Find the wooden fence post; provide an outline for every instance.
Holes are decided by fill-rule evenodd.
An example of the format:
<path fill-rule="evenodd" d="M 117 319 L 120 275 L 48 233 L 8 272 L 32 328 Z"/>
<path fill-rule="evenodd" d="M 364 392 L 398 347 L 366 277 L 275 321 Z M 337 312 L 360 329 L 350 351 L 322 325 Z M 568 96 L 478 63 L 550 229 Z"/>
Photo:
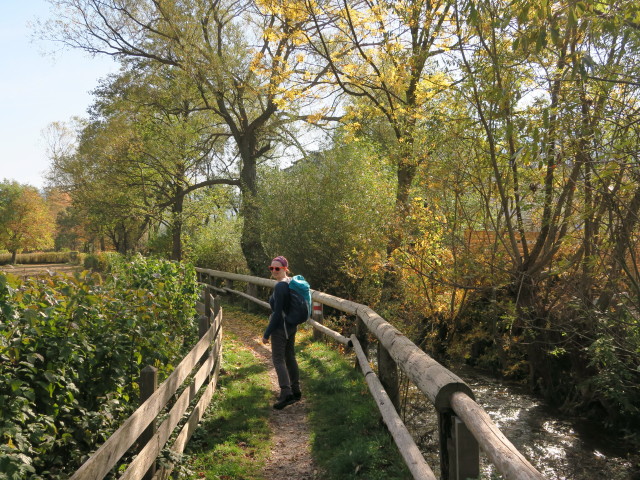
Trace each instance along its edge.
<path fill-rule="evenodd" d="M 210 327 L 210 318 L 205 315 L 201 315 L 199 318 L 199 338 L 201 338 L 206 334 Z"/>
<path fill-rule="evenodd" d="M 312 302 L 312 319 L 320 324 L 323 324 L 323 305 L 318 302 Z M 313 337 L 314 341 L 318 341 L 323 338 L 323 334 L 318 330 L 314 329 L 313 333 Z"/>
<path fill-rule="evenodd" d="M 204 300 L 205 310 L 205 316 L 209 319 L 209 323 L 211 323 L 211 311 L 212 307 L 211 302 L 211 290 L 212 290 L 210 285 L 206 285 L 204 289 L 204 294 L 205 296 Z"/>
<path fill-rule="evenodd" d="M 258 298 L 258 288 L 256 284 L 251 283 L 247 283 L 246 293 L 254 298 Z M 247 310 L 251 313 L 256 313 L 258 310 L 258 305 L 252 301 L 247 299 L 247 305 L 246 303 Z"/>
<path fill-rule="evenodd" d="M 356 332 L 355 334 L 367 359 L 369 359 L 369 352 L 368 354 L 369 346 L 368 329 L 366 325 L 358 315 L 356 318 Z M 358 363 L 356 360 L 355 368 L 358 368 Z"/>
<path fill-rule="evenodd" d="M 378 360 L 378 374 L 381 382 L 398 413 L 400 411 L 400 399 L 398 373 L 398 368 L 396 363 L 383 345 L 379 341 L 377 350 Z"/>
<path fill-rule="evenodd" d="M 479 462 L 479 447 L 476 440 L 466 426 L 451 410 L 448 409 L 439 413 L 440 435 L 440 453 L 441 475 L 441 480 L 464 480 L 470 478 L 479 478 L 480 473 Z"/>
<path fill-rule="evenodd" d="M 220 300 L 219 296 L 215 296 L 213 299 L 213 316 L 214 318 L 217 317 L 220 310 Z"/>
<path fill-rule="evenodd" d="M 158 369 L 149 365 L 142 369 L 140 375 L 140 382 L 139 386 L 140 390 L 140 406 L 157 390 L 158 384 Z M 138 451 L 142 450 L 148 442 L 154 435 L 157 429 L 157 424 L 155 418 L 144 432 L 140 436 L 138 440 Z M 142 480 L 149 480 L 156 474 L 156 463 L 154 462 L 144 476 Z"/>
<path fill-rule="evenodd" d="M 232 289 L 233 289 L 233 281 L 229 279 L 225 279 L 225 288 Z M 234 302 L 234 297 L 235 296 L 231 295 L 229 297 L 229 302 L 233 304 Z"/>

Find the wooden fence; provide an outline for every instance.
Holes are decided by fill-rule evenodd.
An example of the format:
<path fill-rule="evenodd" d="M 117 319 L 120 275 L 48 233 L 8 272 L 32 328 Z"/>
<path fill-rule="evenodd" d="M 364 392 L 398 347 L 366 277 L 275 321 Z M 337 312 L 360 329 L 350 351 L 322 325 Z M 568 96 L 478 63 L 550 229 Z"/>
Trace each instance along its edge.
<path fill-rule="evenodd" d="M 204 288 L 203 301 L 195 305 L 199 314 L 199 341 L 161 385 L 157 388 L 157 369 L 149 366 L 142 370 L 140 383 L 141 405 L 123 424 L 72 476 L 70 480 L 102 480 L 132 447 L 137 447 L 137 455 L 119 478 L 130 480 L 150 479 L 159 480 L 167 478 L 171 472 L 171 465 L 164 465 L 156 468 L 157 459 L 177 426 L 182 422 L 191 404 L 198 399 L 189 416 L 170 448 L 173 452 L 181 453 L 209 404 L 216 388 L 222 354 L 222 311 L 208 288 Z M 164 412 L 162 423 L 157 426 L 157 417 Z M 172 404 L 166 413 L 167 404 Z M 176 395 L 182 386 L 182 393 Z"/>
<path fill-rule="evenodd" d="M 343 344 L 353 347 L 370 390 L 379 407 L 384 420 L 414 478 L 435 480 L 435 475 L 424 459 L 393 406 L 398 400 L 398 367 L 435 406 L 439 417 L 440 435 L 440 479 L 445 480 L 452 479 L 459 480 L 479 477 L 479 452 L 481 448 L 504 478 L 516 480 L 538 480 L 544 478 L 500 431 L 481 406 L 476 403 L 471 389 L 458 377 L 430 357 L 394 327 L 367 306 L 346 300 L 313 290 L 313 316 L 309 322 L 314 328 L 314 336 L 326 335 Z M 221 293 L 232 293 L 264 308 L 270 308 L 268 303 L 258 298 L 258 287 L 272 288 L 275 284 L 274 280 L 206 269 L 197 268 L 202 283 Z M 322 325 L 323 305 L 342 311 L 357 318 L 356 334 L 348 338 Z M 368 332 L 378 340 L 378 377 L 371 369 L 366 355 Z"/>

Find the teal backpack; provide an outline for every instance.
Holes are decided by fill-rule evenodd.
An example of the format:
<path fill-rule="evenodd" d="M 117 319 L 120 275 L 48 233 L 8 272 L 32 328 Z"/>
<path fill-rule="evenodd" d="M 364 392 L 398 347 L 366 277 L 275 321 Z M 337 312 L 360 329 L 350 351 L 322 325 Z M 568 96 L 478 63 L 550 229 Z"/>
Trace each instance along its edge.
<path fill-rule="evenodd" d="M 305 322 L 311 317 L 312 311 L 312 303 L 310 287 L 309 283 L 304 278 L 302 275 L 294 275 L 289 283 L 290 299 L 288 311 L 285 312 L 285 316 L 286 322 L 292 325 L 298 325 Z"/>

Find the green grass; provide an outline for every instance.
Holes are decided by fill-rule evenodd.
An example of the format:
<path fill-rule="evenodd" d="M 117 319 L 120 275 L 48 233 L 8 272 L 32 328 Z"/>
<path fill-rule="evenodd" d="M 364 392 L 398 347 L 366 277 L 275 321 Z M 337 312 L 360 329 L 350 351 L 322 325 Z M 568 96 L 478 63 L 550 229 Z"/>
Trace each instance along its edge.
<path fill-rule="evenodd" d="M 320 342 L 313 342 L 309 333 L 301 339 L 298 357 L 302 370 L 302 381 L 310 406 L 309 418 L 312 434 L 312 452 L 326 479 L 403 479 L 412 478 L 380 417 L 378 410 L 359 369 L 354 368 L 354 354 L 345 355 L 336 350 L 334 346 Z"/>
<path fill-rule="evenodd" d="M 224 335 L 222 372 L 214 398 L 203 421 L 188 444 L 186 466 L 188 471 L 187 478 L 224 479 L 261 479 L 260 471 L 270 450 L 270 434 L 268 422 L 269 409 L 272 396 L 266 366 L 260 363 L 247 347 L 243 345 L 227 331 Z"/>
<path fill-rule="evenodd" d="M 380 417 L 378 410 L 359 369 L 354 368 L 354 354 L 340 352 L 335 343 L 313 342 L 310 328 L 306 327 L 299 331 L 297 339 L 297 356 L 301 369 L 301 382 L 309 413 L 312 453 L 324 479 L 387 479 L 391 480 L 412 478 Z M 189 444 L 188 468 L 193 472 L 189 477 L 222 480 L 261 479 L 260 472 L 271 447 L 268 417 L 273 397 L 265 367 L 242 345 L 226 333 L 223 353 L 225 374 L 221 376 L 218 391 L 207 416 Z M 233 318 L 235 322 L 242 322 L 258 336 L 266 324 L 266 316 L 242 313 L 237 307 L 225 306 L 225 319 Z"/>

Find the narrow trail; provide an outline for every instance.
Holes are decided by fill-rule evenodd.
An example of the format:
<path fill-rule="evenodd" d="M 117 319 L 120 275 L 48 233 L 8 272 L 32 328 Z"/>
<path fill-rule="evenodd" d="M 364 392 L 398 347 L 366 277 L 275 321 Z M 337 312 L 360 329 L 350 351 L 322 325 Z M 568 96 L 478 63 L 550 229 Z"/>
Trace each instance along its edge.
<path fill-rule="evenodd" d="M 273 438 L 273 447 L 265 466 L 263 473 L 265 480 L 279 480 L 286 478 L 301 480 L 314 480 L 319 478 L 318 471 L 310 452 L 310 431 L 307 420 L 307 409 L 303 391 L 303 396 L 302 400 L 281 410 L 272 409 L 269 421 Z M 271 361 L 271 352 L 270 345 L 264 345 L 251 329 L 243 326 L 241 322 L 233 321 L 225 323 L 224 328 L 236 335 L 245 345 L 251 349 L 255 356 L 269 367 L 268 373 L 273 391 L 273 402 L 275 402 L 279 389 L 276 373 Z"/>

